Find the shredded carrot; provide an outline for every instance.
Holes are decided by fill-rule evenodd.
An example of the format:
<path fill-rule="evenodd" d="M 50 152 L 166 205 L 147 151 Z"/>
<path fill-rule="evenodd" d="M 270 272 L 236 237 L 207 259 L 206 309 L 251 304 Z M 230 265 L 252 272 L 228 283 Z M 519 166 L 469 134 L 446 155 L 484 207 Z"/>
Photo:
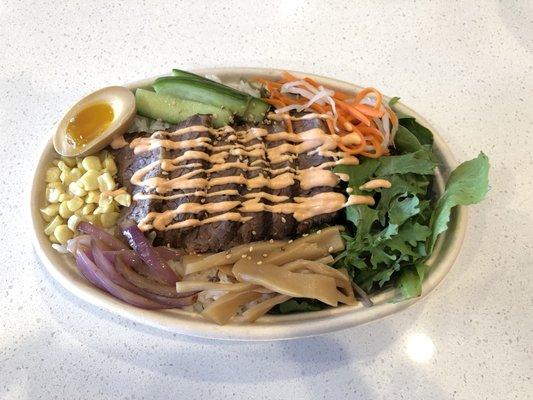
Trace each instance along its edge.
<path fill-rule="evenodd" d="M 344 152 L 351 155 L 359 155 L 372 158 L 377 158 L 389 152 L 383 145 L 384 137 L 378 126 L 376 118 L 383 118 L 384 112 L 382 107 L 383 101 L 381 93 L 374 88 L 370 87 L 362 90 L 354 96 L 341 92 L 334 92 L 329 101 L 324 104 L 313 103 L 308 107 L 319 114 L 328 114 L 336 118 L 325 118 L 325 120 L 329 133 L 335 137 L 338 147 Z M 254 80 L 261 83 L 268 91 L 268 97 L 265 101 L 278 109 L 291 105 L 304 105 L 310 100 L 302 96 L 289 93 L 281 93 L 280 89 L 284 83 L 303 80 L 317 89 L 322 85 L 310 77 L 297 78 L 285 70 L 277 82 L 262 78 L 254 78 Z M 385 104 L 385 108 L 393 127 L 398 125 L 397 115 Z M 282 115 L 288 132 L 294 132 L 290 115 L 287 113 Z M 374 106 L 361 103 L 366 97 L 372 97 L 376 100 Z M 357 135 L 360 139 L 346 137 L 348 135 Z"/>
<path fill-rule="evenodd" d="M 271 98 L 266 98 L 262 100 L 266 101 L 269 104 L 277 108 L 281 108 L 286 106 L 286 104 L 281 101 L 282 100 Z"/>
<path fill-rule="evenodd" d="M 370 126 L 371 124 L 370 120 L 362 113 L 358 110 L 344 102 L 338 99 L 335 103 L 341 108 L 365 124 L 365 125 Z"/>
<path fill-rule="evenodd" d="M 369 94 L 373 93 L 375 97 L 376 101 L 376 104 L 372 107 L 378 110 L 381 108 L 382 102 L 382 98 L 381 93 L 374 88 L 370 87 L 364 89 L 357 94 L 355 98 L 355 103 L 359 103 Z"/>
<path fill-rule="evenodd" d="M 281 74 L 282 78 L 287 82 L 298 80 L 300 80 L 294 76 L 287 71 L 283 71 Z"/>
<path fill-rule="evenodd" d="M 353 106 L 353 107 L 365 115 L 374 118 L 380 118 L 383 116 L 384 112 L 380 110 L 378 110 L 365 104 L 357 104 Z"/>
<path fill-rule="evenodd" d="M 350 97 L 349 95 L 341 92 L 335 92 L 333 96 L 334 99 L 337 100 L 345 101 L 349 99 Z"/>
<path fill-rule="evenodd" d="M 320 112 L 318 113 L 325 114 L 327 112 L 325 108 L 325 107 L 322 106 L 318 104 L 314 103 L 311 106 L 311 108 L 315 111 Z"/>

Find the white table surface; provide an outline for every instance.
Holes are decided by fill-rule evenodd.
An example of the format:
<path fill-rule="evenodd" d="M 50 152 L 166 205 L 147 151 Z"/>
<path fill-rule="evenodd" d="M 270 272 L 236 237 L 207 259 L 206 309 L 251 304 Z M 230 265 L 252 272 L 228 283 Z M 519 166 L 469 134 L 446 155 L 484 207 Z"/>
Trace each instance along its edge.
<path fill-rule="evenodd" d="M 533 3 L 526 1 L 431 2 L 383 1 L 315 1 L 229 2 L 175 1 L 120 4 L 110 1 L 49 2 L 5 1 L 0 2 L 0 187 L 0 227 L 0 399 L 93 399 L 216 398 L 271 399 L 525 399 L 533 397 L 532 233 L 533 111 L 532 97 Z M 380 88 L 385 94 L 401 96 L 404 102 L 424 115 L 438 128 L 460 161 L 473 157 L 482 149 L 491 159 L 491 190 L 485 203 L 471 208 L 466 243 L 450 275 L 431 295 L 404 312 L 367 325 L 311 339 L 266 343 L 227 343 L 186 338 L 137 325 L 82 302 L 55 283 L 38 262 L 29 242 L 25 194 L 39 150 L 60 114 L 77 98 L 95 89 L 168 71 L 173 67 L 190 68 L 213 66 L 267 66 L 307 71 Z"/>

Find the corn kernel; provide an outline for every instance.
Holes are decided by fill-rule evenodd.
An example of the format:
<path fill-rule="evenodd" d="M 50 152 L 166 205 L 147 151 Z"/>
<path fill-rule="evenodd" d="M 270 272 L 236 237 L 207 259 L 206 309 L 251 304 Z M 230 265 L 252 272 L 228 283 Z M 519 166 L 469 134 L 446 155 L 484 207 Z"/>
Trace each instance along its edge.
<path fill-rule="evenodd" d="M 67 226 L 70 227 L 68 228 L 74 232 L 78 231 L 77 230 L 77 227 L 79 223 L 82 220 L 80 216 L 76 215 L 71 215 L 73 216 L 70 216 L 67 222 Z"/>
<path fill-rule="evenodd" d="M 120 205 L 125 207 L 129 207 L 131 204 L 131 195 L 126 193 L 122 193 L 114 197 L 114 200 Z"/>
<path fill-rule="evenodd" d="M 57 182 L 52 182 L 47 184 L 47 188 L 59 189 L 64 191 L 64 185 L 59 181 L 55 181 Z"/>
<path fill-rule="evenodd" d="M 99 190 L 102 192 L 108 191 L 112 191 L 115 187 L 115 182 L 113 178 L 110 174 L 109 172 L 105 172 L 97 178 Z"/>
<path fill-rule="evenodd" d="M 69 229 L 67 225 L 63 224 L 58 226 L 57 226 L 54 230 L 53 234 L 60 244 L 66 244 L 68 240 L 70 240 L 73 236 L 73 232 Z"/>
<path fill-rule="evenodd" d="M 46 191 L 46 196 L 49 203 L 55 203 L 59 202 L 59 197 L 63 192 L 64 194 L 63 190 L 59 189 L 51 188 L 47 188 Z"/>
<path fill-rule="evenodd" d="M 108 172 L 112 175 L 114 176 L 117 172 L 118 171 L 117 168 L 115 161 L 110 157 L 106 157 L 103 162 L 104 170 Z"/>
<path fill-rule="evenodd" d="M 86 197 L 85 198 L 85 203 L 99 203 L 100 195 L 101 194 L 97 191 L 91 191 L 89 192 L 88 192 Z"/>
<path fill-rule="evenodd" d="M 64 223 L 63 219 L 60 216 L 56 215 L 52 221 L 45 227 L 44 232 L 47 236 L 51 235 L 56 227 Z"/>
<path fill-rule="evenodd" d="M 60 181 L 65 184 L 71 183 L 70 182 L 66 182 L 68 179 L 68 174 L 69 176 L 68 172 L 62 171 L 60 174 Z"/>
<path fill-rule="evenodd" d="M 91 214 L 93 213 L 95 209 L 95 205 L 93 204 L 87 204 L 81 208 L 82 212 L 81 210 L 82 215 L 86 216 Z"/>
<path fill-rule="evenodd" d="M 75 158 L 62 156 L 61 159 L 68 167 L 72 168 L 76 166 L 76 160 Z"/>
<path fill-rule="evenodd" d="M 63 193 L 59 195 L 59 202 L 65 202 L 71 199 L 72 197 L 73 196 L 67 193 Z"/>
<path fill-rule="evenodd" d="M 58 162 L 57 167 L 63 172 L 67 172 L 71 170 L 71 168 L 62 160 Z"/>
<path fill-rule="evenodd" d="M 59 206 L 59 214 L 62 218 L 66 219 L 70 217 L 73 214 L 71 210 L 70 211 L 67 205 L 67 202 L 61 202 Z"/>
<path fill-rule="evenodd" d="M 94 211 L 93 214 L 97 215 L 99 214 L 103 214 L 113 212 L 117 211 L 116 210 L 115 205 L 112 203 L 110 203 L 110 204 L 97 207 Z"/>
<path fill-rule="evenodd" d="M 101 194 L 99 196 L 98 206 L 105 206 L 109 205 L 113 202 L 113 198 L 110 196 L 105 196 Z"/>
<path fill-rule="evenodd" d="M 96 225 L 100 225 L 99 215 L 84 215 L 82 218 L 82 220 L 84 220 L 92 224 Z"/>
<path fill-rule="evenodd" d="M 102 169 L 102 166 L 100 160 L 97 156 L 88 156 L 84 158 L 83 157 L 82 164 L 83 168 L 87 171 L 93 170 L 98 171 Z"/>
<path fill-rule="evenodd" d="M 85 196 L 87 192 L 86 191 L 80 184 L 78 180 L 77 182 L 71 182 L 69 185 L 69 191 L 76 196 L 81 196 L 79 197 Z"/>
<path fill-rule="evenodd" d="M 83 174 L 86 171 L 80 170 L 80 169 L 76 167 L 71 169 L 69 174 L 72 179 L 72 181 L 78 180 Z"/>
<path fill-rule="evenodd" d="M 89 170 L 91 171 L 88 171 L 84 174 L 82 176 L 77 182 L 79 184 L 87 191 L 97 190 L 98 188 L 98 177 L 99 175 L 98 171 L 93 170 Z"/>
<path fill-rule="evenodd" d="M 114 226 L 117 222 L 120 216 L 120 213 L 116 212 L 111 212 L 109 213 L 105 213 L 100 215 L 100 220 L 102 227 L 107 228 Z"/>
<path fill-rule="evenodd" d="M 49 222 L 58 214 L 59 210 L 59 204 L 55 203 L 56 204 L 51 204 L 44 208 L 40 209 L 43 219 L 47 222 Z"/>
<path fill-rule="evenodd" d="M 56 182 L 60 180 L 60 178 L 61 170 L 57 167 L 53 166 L 55 167 L 52 167 L 48 168 L 45 174 L 45 181 L 48 182 Z"/>
<path fill-rule="evenodd" d="M 83 199 L 77 196 L 74 197 L 66 202 L 68 209 L 73 212 L 77 210 L 83 206 L 85 204 L 84 203 Z"/>

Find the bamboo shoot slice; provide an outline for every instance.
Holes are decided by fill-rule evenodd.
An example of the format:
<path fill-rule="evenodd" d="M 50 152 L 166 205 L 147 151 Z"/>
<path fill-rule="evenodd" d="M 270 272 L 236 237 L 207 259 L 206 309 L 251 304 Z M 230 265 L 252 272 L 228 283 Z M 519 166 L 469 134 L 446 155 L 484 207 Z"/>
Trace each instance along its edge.
<path fill-rule="evenodd" d="M 260 285 L 275 292 L 288 295 L 292 297 L 300 297 L 317 299 L 331 306 L 337 306 L 339 299 L 345 297 L 342 293 L 338 291 L 335 279 L 331 277 L 317 274 L 293 273 L 273 264 L 263 264 L 259 265 L 252 261 L 246 260 L 241 260 L 235 264 L 233 270 L 234 274 L 239 281 Z"/>
<path fill-rule="evenodd" d="M 239 292 L 235 293 L 229 293 L 220 297 L 208 306 L 202 313 L 205 318 L 221 325 L 226 324 L 238 311 L 240 307 L 250 302 L 258 299 L 262 294 L 254 292 Z"/>
<path fill-rule="evenodd" d="M 271 309 L 275 306 L 286 301 L 290 299 L 291 297 L 287 295 L 281 294 L 266 300 L 252 307 L 243 313 L 243 322 L 253 322 L 257 320 L 257 319 L 265 314 Z"/>

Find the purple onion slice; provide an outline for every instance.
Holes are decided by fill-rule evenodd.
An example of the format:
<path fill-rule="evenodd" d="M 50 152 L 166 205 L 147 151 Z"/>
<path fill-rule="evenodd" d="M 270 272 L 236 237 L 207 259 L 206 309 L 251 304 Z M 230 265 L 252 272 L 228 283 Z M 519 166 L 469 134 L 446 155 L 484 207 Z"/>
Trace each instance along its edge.
<path fill-rule="evenodd" d="M 117 256 L 115 259 L 115 266 L 117 271 L 131 284 L 148 292 L 162 296 L 172 298 L 187 297 L 195 293 L 177 293 L 176 287 L 159 283 L 141 275 L 136 272 L 123 261 L 121 256 Z"/>
<path fill-rule="evenodd" d="M 141 308 L 150 309 L 157 309 L 166 308 L 163 305 L 132 292 L 116 284 L 99 269 L 90 259 L 84 249 L 80 247 L 76 251 L 76 260 L 78 267 L 83 275 L 92 283 L 108 292 L 114 296 L 130 304 Z"/>
<path fill-rule="evenodd" d="M 129 250 L 126 244 L 114 236 L 103 230 L 87 222 L 83 221 L 78 224 L 78 230 L 88 235 L 105 243 L 106 246 L 111 250 Z"/>
<path fill-rule="evenodd" d="M 141 230 L 134 224 L 122 228 L 122 233 L 130 245 L 139 255 L 149 268 L 151 276 L 162 283 L 172 285 L 179 281 L 179 277 L 175 273 L 165 262 L 161 256 L 156 252 Z"/>

